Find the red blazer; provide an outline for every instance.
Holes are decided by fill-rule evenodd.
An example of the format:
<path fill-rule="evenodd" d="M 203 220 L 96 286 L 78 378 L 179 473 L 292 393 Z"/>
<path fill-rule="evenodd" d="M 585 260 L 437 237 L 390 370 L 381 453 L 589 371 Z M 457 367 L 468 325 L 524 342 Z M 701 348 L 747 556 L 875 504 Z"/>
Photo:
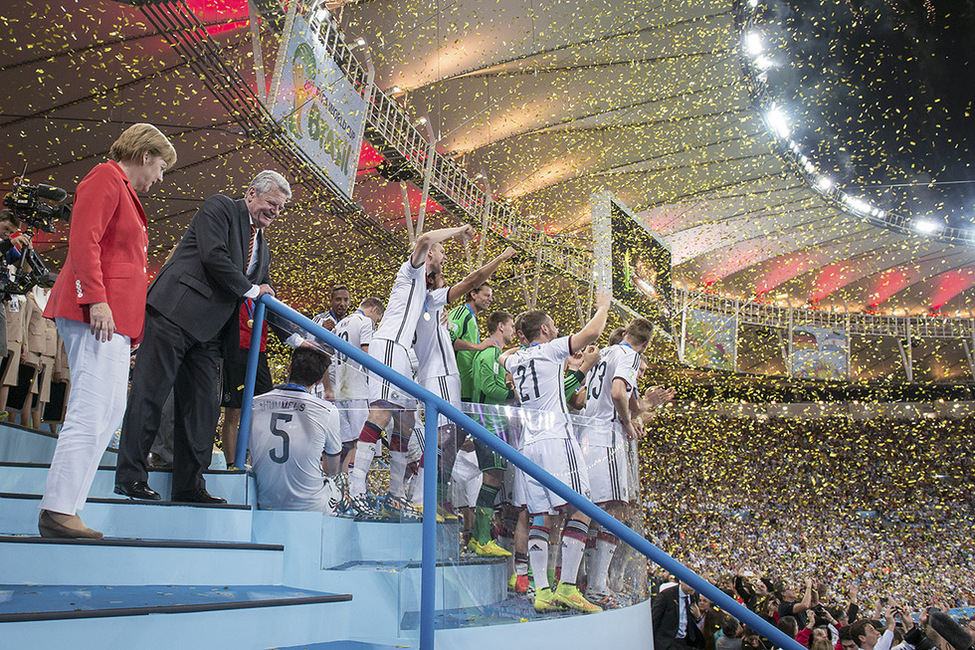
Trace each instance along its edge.
<path fill-rule="evenodd" d="M 74 197 L 67 258 L 50 295 L 44 314 L 48 318 L 60 317 L 89 323 L 89 304 L 107 302 L 112 311 L 116 331 L 131 338 L 133 344 L 141 341 L 145 319 L 146 297 L 148 285 L 147 262 L 147 220 L 140 202 L 122 168 L 112 160 L 95 167 L 79 184 Z"/>

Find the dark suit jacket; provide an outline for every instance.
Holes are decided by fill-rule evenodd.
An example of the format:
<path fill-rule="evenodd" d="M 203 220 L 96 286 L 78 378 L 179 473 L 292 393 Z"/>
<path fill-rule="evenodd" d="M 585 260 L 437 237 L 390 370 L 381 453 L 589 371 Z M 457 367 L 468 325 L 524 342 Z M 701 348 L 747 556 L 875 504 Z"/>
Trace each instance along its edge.
<path fill-rule="evenodd" d="M 688 623 L 684 639 L 680 640 L 676 639 L 679 623 L 679 612 L 678 591 L 681 587 L 677 585 L 663 590 L 654 598 L 651 605 L 654 642 L 654 650 L 680 650 L 686 647 L 704 648 L 704 639 L 694 622 L 692 616 Z"/>
<path fill-rule="evenodd" d="M 177 247 L 149 288 L 147 304 L 176 324 L 199 342 L 211 341 L 220 335 L 226 349 L 236 352 L 238 345 L 238 312 L 245 292 L 254 284 L 269 283 L 270 254 L 262 236 L 258 251 L 257 279 L 252 283 L 245 274 L 249 253 L 250 219 L 243 200 L 234 200 L 222 195 L 214 195 L 203 203 Z"/>

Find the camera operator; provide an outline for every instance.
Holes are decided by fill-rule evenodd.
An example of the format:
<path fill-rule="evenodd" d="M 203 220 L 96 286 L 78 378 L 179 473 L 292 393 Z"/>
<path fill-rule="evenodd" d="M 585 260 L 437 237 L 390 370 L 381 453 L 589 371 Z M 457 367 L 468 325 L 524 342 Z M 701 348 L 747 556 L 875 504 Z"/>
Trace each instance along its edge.
<path fill-rule="evenodd" d="M 4 209 L 0 211 L 0 240 L 4 240 L 0 244 L 0 253 L 6 257 L 11 250 L 15 245 L 22 248 L 30 246 L 30 238 L 26 235 L 20 232 L 20 221 L 10 209 Z M 7 259 L 7 262 L 16 261 Z"/>
<path fill-rule="evenodd" d="M 123 419 L 126 401 L 130 347 L 142 339 L 148 281 L 147 264 L 147 218 L 136 192 L 146 193 L 176 161 L 176 152 L 167 138 L 151 124 L 136 124 L 126 129 L 110 148 L 110 161 L 98 165 L 77 185 L 67 256 L 43 315 L 55 320 L 68 354 L 71 388 L 64 421 L 49 472 L 37 527 L 43 537 L 102 538 L 102 534 L 85 526 L 77 514 L 84 504 L 102 454 Z"/>

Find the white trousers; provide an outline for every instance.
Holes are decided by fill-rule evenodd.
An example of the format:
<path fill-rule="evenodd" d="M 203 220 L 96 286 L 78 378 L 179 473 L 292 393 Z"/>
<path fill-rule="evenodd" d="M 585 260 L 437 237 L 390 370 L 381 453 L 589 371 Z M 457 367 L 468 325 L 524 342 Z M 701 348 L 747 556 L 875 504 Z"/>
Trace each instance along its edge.
<path fill-rule="evenodd" d="M 47 479 L 45 492 L 40 504 L 41 509 L 72 515 L 83 508 L 100 461 L 114 433 L 120 426 L 125 412 L 130 352 L 130 337 L 115 333 L 110 341 L 100 342 L 90 333 L 90 324 L 62 318 L 56 318 L 57 328 L 66 348 L 71 383 L 64 424 L 61 429 Z"/>

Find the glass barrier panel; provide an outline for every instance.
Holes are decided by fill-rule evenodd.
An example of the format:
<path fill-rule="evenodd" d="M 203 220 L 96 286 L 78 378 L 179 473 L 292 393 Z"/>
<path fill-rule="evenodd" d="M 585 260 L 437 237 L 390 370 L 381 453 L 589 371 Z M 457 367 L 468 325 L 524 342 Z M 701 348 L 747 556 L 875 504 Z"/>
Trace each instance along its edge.
<path fill-rule="evenodd" d="M 536 612 L 535 583 L 528 552 L 532 522 L 523 506 L 528 488 L 523 473 L 460 429 L 454 444 L 449 422 L 440 422 L 442 442 L 439 511 L 445 522 L 439 526 L 451 531 L 438 539 L 437 629 L 525 622 L 580 613 L 564 606 L 540 607 L 553 611 Z M 588 595 L 606 608 L 627 607 L 647 601 L 648 563 L 645 557 L 624 544 L 614 545 L 605 533 L 600 537 L 598 526 L 572 524 L 566 553 L 565 517 L 556 517 L 545 541 L 548 547 L 548 583 L 557 589 L 567 562 L 574 563 L 574 584 L 562 588 L 574 603 Z M 568 430 L 574 436 L 588 475 L 590 464 L 605 475 L 608 461 L 622 457 L 613 470 L 622 481 L 617 487 L 620 498 L 614 510 L 639 530 L 643 524 L 638 493 L 631 494 L 628 486 L 637 486 L 633 444 L 617 440 L 598 423 L 575 416 L 531 411 L 514 406 L 464 403 L 463 412 L 516 449 L 523 450 L 526 432 Z M 450 475 L 443 476 L 449 464 Z M 456 443 L 456 453 L 449 447 Z"/>

